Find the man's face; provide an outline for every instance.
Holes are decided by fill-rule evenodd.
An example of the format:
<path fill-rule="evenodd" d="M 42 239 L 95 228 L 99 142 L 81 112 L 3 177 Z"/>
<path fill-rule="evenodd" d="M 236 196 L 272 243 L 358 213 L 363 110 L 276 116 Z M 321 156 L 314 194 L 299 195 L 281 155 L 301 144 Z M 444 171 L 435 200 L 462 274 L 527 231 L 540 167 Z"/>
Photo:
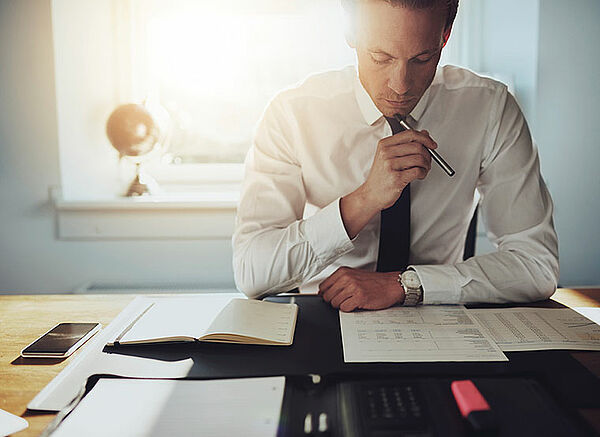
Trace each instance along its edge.
<path fill-rule="evenodd" d="M 361 1 L 357 6 L 357 18 L 354 39 L 350 43 L 357 51 L 359 77 L 363 86 L 381 113 L 389 118 L 398 113 L 405 117 L 411 112 L 433 80 L 443 44 L 449 33 L 444 31 L 447 12 L 443 8 L 425 9 L 413 9 L 399 6 L 395 7 L 384 1 Z"/>

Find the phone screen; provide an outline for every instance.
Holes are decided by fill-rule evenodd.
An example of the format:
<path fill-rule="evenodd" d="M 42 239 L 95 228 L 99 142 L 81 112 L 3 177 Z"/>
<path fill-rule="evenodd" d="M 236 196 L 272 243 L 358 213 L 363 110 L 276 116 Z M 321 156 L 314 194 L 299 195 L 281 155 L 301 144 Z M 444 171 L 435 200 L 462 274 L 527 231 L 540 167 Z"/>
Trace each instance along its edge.
<path fill-rule="evenodd" d="M 61 323 L 45 334 L 23 350 L 23 354 L 54 354 L 59 355 L 67 353 L 74 345 L 100 324 L 96 323 Z"/>

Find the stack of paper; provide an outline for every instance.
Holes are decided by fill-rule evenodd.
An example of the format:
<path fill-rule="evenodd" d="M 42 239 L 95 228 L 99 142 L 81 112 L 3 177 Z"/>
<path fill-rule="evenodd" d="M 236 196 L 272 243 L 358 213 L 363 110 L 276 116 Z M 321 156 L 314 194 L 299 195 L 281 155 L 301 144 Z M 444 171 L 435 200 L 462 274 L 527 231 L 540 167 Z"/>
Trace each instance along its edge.
<path fill-rule="evenodd" d="M 345 362 L 477 361 L 499 361 L 507 359 L 501 351 L 521 351 L 559 349 L 574 350 L 600 350 L 600 326 L 592 320 L 600 316 L 600 309 L 596 308 L 545 308 L 522 307 L 510 308 L 475 309 L 466 310 L 463 306 L 422 306 L 418 307 L 395 307 L 378 311 L 361 311 L 350 313 L 339 312 Z"/>

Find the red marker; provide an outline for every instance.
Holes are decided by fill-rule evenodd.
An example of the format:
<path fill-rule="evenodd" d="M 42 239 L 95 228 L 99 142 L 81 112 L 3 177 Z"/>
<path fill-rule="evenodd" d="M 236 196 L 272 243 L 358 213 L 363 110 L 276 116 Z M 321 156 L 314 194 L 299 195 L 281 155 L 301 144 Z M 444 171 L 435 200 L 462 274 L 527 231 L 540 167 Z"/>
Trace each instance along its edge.
<path fill-rule="evenodd" d="M 451 383 L 451 389 L 460 411 L 463 417 L 468 420 L 474 430 L 478 432 L 485 431 L 489 432 L 497 429 L 497 421 L 488 403 L 471 380 L 463 380 L 461 381 L 455 381 Z"/>

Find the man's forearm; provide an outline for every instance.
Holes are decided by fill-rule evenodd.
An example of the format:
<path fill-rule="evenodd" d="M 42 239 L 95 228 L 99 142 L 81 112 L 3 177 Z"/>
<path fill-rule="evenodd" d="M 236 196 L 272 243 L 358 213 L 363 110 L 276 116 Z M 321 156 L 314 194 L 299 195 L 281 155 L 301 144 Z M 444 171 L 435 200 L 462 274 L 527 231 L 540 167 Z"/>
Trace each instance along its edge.
<path fill-rule="evenodd" d="M 496 252 L 476 256 L 455 264 L 431 265 L 415 265 L 411 266 L 419 275 L 424 289 L 424 304 L 495 303 L 528 302 L 546 299 L 554 292 L 558 277 L 558 264 L 556 259 L 551 256 L 541 256 L 542 260 L 536 260 L 540 255 L 524 251 L 500 250 Z"/>
<path fill-rule="evenodd" d="M 357 190 L 341 198 L 340 205 L 340 212 L 345 229 L 350 239 L 354 239 L 359 233 L 379 211 L 378 207 L 374 207 L 368 200 L 368 196 L 364 192 L 363 188 L 359 187 Z"/>
<path fill-rule="evenodd" d="M 292 222 L 284 227 L 256 228 L 251 220 L 247 223 L 243 215 L 234 234 L 233 244 L 234 251 L 233 262 L 236 285 L 243 292 L 252 297 L 289 290 L 298 286 L 320 272 L 338 258 L 353 249 L 353 243 L 349 240 L 343 225 L 339 208 L 341 202 L 337 199 L 310 217 Z"/>

